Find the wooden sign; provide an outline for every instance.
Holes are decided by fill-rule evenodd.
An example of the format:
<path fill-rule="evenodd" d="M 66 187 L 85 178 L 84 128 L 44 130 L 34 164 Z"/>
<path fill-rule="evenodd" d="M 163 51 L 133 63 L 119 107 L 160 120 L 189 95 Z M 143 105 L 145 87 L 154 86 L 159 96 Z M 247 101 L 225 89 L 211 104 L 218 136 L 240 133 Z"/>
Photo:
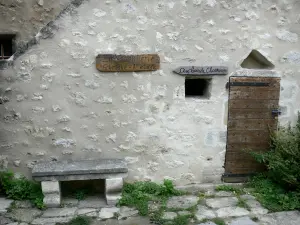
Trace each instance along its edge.
<path fill-rule="evenodd" d="M 174 72 L 181 75 L 204 75 L 202 76 L 209 75 L 227 75 L 228 73 L 228 67 L 218 66 L 208 66 L 204 67 L 190 66 L 183 66 L 175 69 Z"/>
<path fill-rule="evenodd" d="M 123 55 L 105 54 L 101 54 L 103 55 L 98 55 L 96 59 L 96 66 L 99 71 L 104 72 L 127 72 L 148 71 L 154 71 L 160 69 L 160 57 L 156 54 L 133 55 Z"/>

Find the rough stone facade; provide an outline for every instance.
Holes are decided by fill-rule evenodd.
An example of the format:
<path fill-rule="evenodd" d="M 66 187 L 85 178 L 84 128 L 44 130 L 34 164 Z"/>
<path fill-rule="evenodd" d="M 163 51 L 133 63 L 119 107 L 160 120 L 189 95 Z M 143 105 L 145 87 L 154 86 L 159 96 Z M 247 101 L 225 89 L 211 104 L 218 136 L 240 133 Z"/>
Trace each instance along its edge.
<path fill-rule="evenodd" d="M 58 1 L 54 0 L 9 0 L 11 1 L 4 0 L 0 0 L 0 17 L 1 15 L 0 28 L 1 34 L 5 33 L 8 34 L 16 34 L 16 43 L 19 47 L 25 44 L 30 40 L 48 23 L 57 17 L 62 10 L 66 7 L 70 0 L 62 0 Z"/>
<path fill-rule="evenodd" d="M 233 0 L 229 1 L 199 0 L 106 1 L 91 0 L 86 1 L 71 13 L 67 11 L 52 24 L 52 35 L 42 38 L 24 54 L 17 58 L 11 67 L 1 71 L 0 82 L 1 95 L 3 104 L 0 108 L 1 116 L 1 141 L 0 146 L 3 164 L 17 171 L 28 172 L 37 161 L 44 160 L 112 158 L 125 158 L 129 165 L 129 180 L 160 180 L 167 178 L 181 184 L 196 182 L 219 182 L 223 170 L 226 142 L 228 92 L 225 87 L 228 77 L 241 69 L 240 64 L 252 49 L 257 49 L 270 59 L 275 66 L 275 70 L 282 76 L 281 98 L 280 103 L 284 112 L 280 119 L 282 123 L 295 120 L 299 106 L 299 83 L 300 47 L 298 37 L 300 33 L 300 2 L 296 0 L 257 0 L 247 1 Z M 131 73 L 102 73 L 96 70 L 95 60 L 98 53 L 134 54 L 157 53 L 161 56 L 161 70 L 153 72 Z M 175 67 L 188 65 L 207 66 L 229 66 L 229 76 L 216 76 L 212 78 L 211 95 L 210 99 L 184 98 L 184 77 L 171 72 Z"/>

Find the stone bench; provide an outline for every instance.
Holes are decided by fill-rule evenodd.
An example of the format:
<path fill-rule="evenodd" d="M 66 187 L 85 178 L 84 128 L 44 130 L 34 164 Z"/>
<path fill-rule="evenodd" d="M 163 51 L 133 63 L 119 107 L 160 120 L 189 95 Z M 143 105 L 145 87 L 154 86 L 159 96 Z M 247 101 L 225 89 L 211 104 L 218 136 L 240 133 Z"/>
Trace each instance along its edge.
<path fill-rule="evenodd" d="M 34 180 L 41 181 L 42 190 L 44 195 L 44 204 L 48 207 L 59 207 L 61 203 L 61 194 L 60 181 L 92 180 L 105 179 L 105 197 L 108 205 L 115 205 L 121 196 L 123 185 L 123 178 L 127 177 L 128 171 L 127 165 L 125 161 L 121 159 L 103 159 L 99 160 L 88 160 L 70 161 L 48 162 L 37 163 L 32 170 L 32 176 Z"/>

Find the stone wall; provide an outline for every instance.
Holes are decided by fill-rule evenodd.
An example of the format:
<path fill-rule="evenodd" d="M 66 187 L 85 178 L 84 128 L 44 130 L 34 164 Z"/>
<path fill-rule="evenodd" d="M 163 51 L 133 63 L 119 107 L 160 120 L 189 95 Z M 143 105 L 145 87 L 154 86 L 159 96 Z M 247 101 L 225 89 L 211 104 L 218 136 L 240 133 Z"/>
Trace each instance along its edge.
<path fill-rule="evenodd" d="M 1 19 L 0 24 L 0 34 L 6 33 L 11 34 L 16 34 L 16 42 L 17 46 L 22 46 L 35 36 L 45 25 L 56 18 L 62 10 L 66 7 L 70 0 L 62 0 L 58 1 L 54 0 L 0 0 L 0 15 Z"/>
<path fill-rule="evenodd" d="M 298 36 L 300 32 L 299 19 L 300 4 L 298 0 L 280 1 L 269 0 L 243 1 L 188 0 L 176 1 L 167 0 L 137 1 L 105 1 L 91 0 L 85 2 L 70 14 L 69 10 L 54 22 L 55 34 L 45 39 L 40 39 L 38 45 L 32 46 L 26 53 L 15 60 L 12 67 L 1 71 L 0 84 L 3 105 L 0 106 L 1 118 L 1 135 L 0 147 L 4 164 L 8 161 L 8 167 L 27 174 L 35 163 L 40 160 L 84 159 L 124 157 L 130 165 L 129 180 L 143 179 L 161 180 L 165 178 L 172 179 L 178 184 L 185 184 L 193 182 L 219 182 L 223 170 L 226 142 L 226 135 L 228 92 L 225 87 L 230 75 L 241 69 L 240 64 L 252 49 L 257 49 L 270 59 L 275 66 L 275 70 L 282 76 L 281 98 L 280 103 L 285 114 L 280 118 L 282 123 L 295 119 L 299 105 L 296 100 L 300 98 L 298 90 L 300 55 Z M 161 70 L 153 72 L 131 73 L 102 73 L 96 70 L 95 59 L 98 53 L 134 54 L 149 53 L 158 53 L 161 58 Z M 207 99 L 185 98 L 184 91 L 184 77 L 173 73 L 172 70 L 181 65 L 206 65 L 229 66 L 229 76 L 215 76 L 212 80 L 211 97 Z"/>

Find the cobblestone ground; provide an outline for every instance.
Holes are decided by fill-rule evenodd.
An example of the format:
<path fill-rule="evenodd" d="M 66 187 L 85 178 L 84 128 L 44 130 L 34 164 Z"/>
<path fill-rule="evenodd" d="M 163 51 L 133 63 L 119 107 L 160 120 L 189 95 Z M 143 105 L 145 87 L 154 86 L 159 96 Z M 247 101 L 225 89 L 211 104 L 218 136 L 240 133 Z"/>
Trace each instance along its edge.
<path fill-rule="evenodd" d="M 220 191 L 220 192 L 210 191 L 200 195 L 189 195 L 174 197 L 168 200 L 167 205 L 168 210 L 163 213 L 163 219 L 172 221 L 180 215 L 185 215 L 194 214 L 193 219 L 190 220 L 190 225 L 216 225 L 213 218 L 220 218 L 228 225 L 300 225 L 300 213 L 296 211 L 269 213 L 267 209 L 263 208 L 259 202 L 251 195 L 246 195 L 236 196 L 231 192 Z M 133 208 L 123 207 L 119 208 L 106 206 L 104 199 L 97 197 L 90 197 L 82 201 L 74 199 L 64 199 L 61 208 L 54 208 L 43 210 L 43 211 L 33 208 L 29 201 L 12 201 L 4 198 L 0 198 L 0 225 L 54 225 L 57 223 L 65 223 L 79 215 L 85 215 L 94 219 L 92 225 L 146 225 L 151 224 L 148 218 L 138 216 L 138 211 Z M 155 204 L 149 204 L 150 211 L 155 209 Z"/>

